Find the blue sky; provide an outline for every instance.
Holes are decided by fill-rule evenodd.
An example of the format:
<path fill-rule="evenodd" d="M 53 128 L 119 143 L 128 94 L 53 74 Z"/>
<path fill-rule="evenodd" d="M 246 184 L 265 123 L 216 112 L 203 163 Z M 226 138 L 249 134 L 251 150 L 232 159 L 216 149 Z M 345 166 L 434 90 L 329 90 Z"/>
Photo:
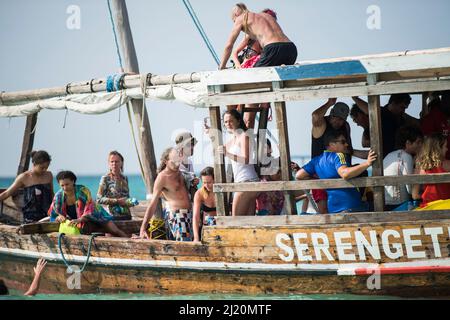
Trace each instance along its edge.
<path fill-rule="evenodd" d="M 0 91 L 14 91 L 59 86 L 71 82 L 106 76 L 117 72 L 118 64 L 111 27 L 105 0 L 64 1 L 60 0 L 19 0 L 0 2 Z M 320 59 L 397 51 L 448 47 L 450 36 L 450 2 L 444 0 L 414 1 L 401 0 L 389 1 L 344 0 L 340 1 L 308 1 L 288 0 L 282 1 L 254 0 L 245 2 L 252 12 L 272 7 L 278 14 L 280 23 L 285 32 L 299 47 L 299 60 Z M 45 149 L 54 157 L 51 169 L 54 173 L 61 169 L 70 169 L 79 174 L 97 174 L 106 171 L 108 151 L 116 149 L 123 153 L 126 159 L 126 173 L 135 173 L 139 171 L 126 112 L 122 110 L 119 118 L 119 111 L 97 116 L 87 116 L 69 112 L 65 129 L 63 127 L 65 111 L 46 111 L 39 113 L 34 149 Z M 154 1 L 128 0 L 127 4 L 141 72 L 157 74 L 185 73 L 216 69 L 215 64 L 188 15 L 181 0 Z M 207 110 L 191 108 L 176 102 L 147 102 L 157 159 L 165 148 L 173 143 L 172 133 L 179 128 L 194 130 L 194 123 L 209 115 Z M 190 0 L 219 57 L 232 26 L 228 13 L 235 1 L 224 0 L 218 1 Z M 291 154 L 309 154 L 311 119 L 308 115 L 325 101 L 290 102 L 287 107 Z M 25 118 L 0 119 L 0 176 L 13 176 L 19 163 Z M 67 9 L 70 5 L 78 5 L 81 11 L 80 30 L 70 30 L 66 27 Z M 381 11 L 381 30 L 367 29 L 367 7 L 377 5 Z M 361 129 L 352 124 L 352 134 L 355 147 L 360 145 Z M 408 113 L 418 117 L 421 101 L 415 97 Z M 196 164 L 197 171 L 208 164 L 208 160 L 203 164 Z M 382 102 L 386 102 L 387 97 L 382 97 Z M 340 101 L 351 103 L 346 98 Z M 268 128 L 275 127 L 273 121 Z"/>

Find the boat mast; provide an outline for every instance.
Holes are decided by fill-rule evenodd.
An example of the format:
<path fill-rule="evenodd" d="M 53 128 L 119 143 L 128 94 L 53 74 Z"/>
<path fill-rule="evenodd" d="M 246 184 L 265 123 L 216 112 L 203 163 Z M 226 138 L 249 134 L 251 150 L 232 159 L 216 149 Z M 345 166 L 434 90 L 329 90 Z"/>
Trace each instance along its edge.
<path fill-rule="evenodd" d="M 38 113 L 36 113 L 31 115 L 27 116 L 23 139 L 21 155 L 17 172 L 17 176 L 18 175 L 28 170 L 31 156 L 31 152 L 33 148 L 35 132 L 36 122 L 37 124 Z"/>
<path fill-rule="evenodd" d="M 141 135 L 139 139 L 145 185 L 146 185 L 147 194 L 152 194 L 154 184 L 156 177 L 156 168 L 157 168 L 154 148 L 148 116 L 144 109 L 142 107 L 142 101 L 132 100 L 131 102 L 137 128 L 137 132 Z M 124 72 L 139 74 L 139 68 L 128 16 L 125 0 L 111 0 L 114 14 L 114 22 L 118 35 L 119 42 L 122 48 L 124 68 Z M 160 208 L 158 208 L 156 216 L 160 215 Z M 143 130 L 139 127 L 142 123 Z"/>

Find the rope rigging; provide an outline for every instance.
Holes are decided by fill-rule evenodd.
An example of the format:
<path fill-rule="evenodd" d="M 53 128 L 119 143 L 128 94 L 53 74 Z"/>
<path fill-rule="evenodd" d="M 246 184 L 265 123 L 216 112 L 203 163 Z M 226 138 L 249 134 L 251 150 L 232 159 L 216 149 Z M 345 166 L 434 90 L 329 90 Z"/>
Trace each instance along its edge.
<path fill-rule="evenodd" d="M 182 0 L 189 14 L 195 25 L 206 45 L 212 56 L 217 64 L 218 66 L 220 63 L 220 59 L 219 59 L 217 54 L 206 33 L 203 28 L 189 0 Z"/>

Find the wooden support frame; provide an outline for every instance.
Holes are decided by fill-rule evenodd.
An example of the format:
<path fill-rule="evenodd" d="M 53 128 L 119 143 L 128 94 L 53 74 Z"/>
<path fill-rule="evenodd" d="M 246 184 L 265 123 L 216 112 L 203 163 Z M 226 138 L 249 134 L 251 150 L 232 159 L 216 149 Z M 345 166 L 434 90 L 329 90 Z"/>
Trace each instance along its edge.
<path fill-rule="evenodd" d="M 224 155 L 218 153 L 217 150 L 218 147 L 223 145 L 223 139 L 221 129 L 221 120 L 220 107 L 210 107 L 210 117 L 211 121 L 210 136 L 212 142 L 214 158 L 214 173 L 215 183 L 223 183 L 227 181 L 226 179 L 225 162 Z M 216 206 L 217 210 L 217 214 L 220 216 L 229 214 L 229 207 L 227 199 L 227 195 L 223 193 L 215 193 Z"/>
<path fill-rule="evenodd" d="M 17 176 L 18 175 L 28 170 L 30 164 L 31 152 L 33 148 L 35 133 L 35 129 L 38 117 L 38 113 L 36 113 L 31 115 L 27 116 L 26 121 L 24 132 L 22 147 L 21 155 L 17 172 Z"/>
<path fill-rule="evenodd" d="M 271 92 L 250 92 L 242 93 L 238 91 L 209 95 L 205 100 L 207 106 L 222 105 L 230 105 L 238 101 L 243 104 L 253 104 L 265 102 L 282 102 L 308 100 L 327 99 L 331 97 L 346 97 L 359 96 L 382 95 L 389 95 L 397 93 L 421 93 L 425 91 L 437 91 L 450 90 L 450 77 L 441 77 L 438 82 L 436 78 L 428 78 L 416 80 L 393 81 L 387 82 L 379 82 L 375 85 L 369 85 L 364 81 L 355 83 L 339 84 L 315 85 L 300 86 L 285 88 Z"/>
<path fill-rule="evenodd" d="M 266 158 L 266 154 L 267 148 L 266 150 L 267 129 L 269 110 L 268 108 L 263 108 L 265 109 L 260 110 L 260 113 L 258 127 L 257 138 L 258 154 L 257 158 L 258 168 L 260 168 L 261 162 L 261 160 Z M 257 173 L 260 174 L 260 172 Z"/>
<path fill-rule="evenodd" d="M 291 160 L 290 155 L 290 151 L 288 131 L 287 117 L 286 110 L 286 106 L 285 102 L 276 102 L 275 105 L 276 120 L 279 137 L 279 142 L 280 160 L 282 180 L 285 181 L 290 181 L 292 176 L 290 162 Z M 289 215 L 297 215 L 296 204 L 293 195 L 288 192 L 284 192 L 285 200 L 285 209 Z M 274 90 L 280 89 L 284 86 L 282 82 L 274 82 L 272 85 Z"/>
<path fill-rule="evenodd" d="M 383 139 L 382 134 L 382 129 L 380 107 L 380 95 L 369 95 L 368 100 L 370 135 L 370 144 L 371 148 L 378 156 L 372 165 L 372 176 L 383 176 L 383 148 L 382 143 Z M 374 203 L 374 211 L 384 211 L 384 187 L 373 187 Z M 376 74 L 367 76 L 367 81 L 369 85 L 376 85 L 378 77 Z"/>
<path fill-rule="evenodd" d="M 219 183 L 214 185 L 214 192 L 233 192 L 254 191 L 258 192 L 279 190 L 282 191 L 292 191 L 310 189 L 346 188 L 365 187 L 382 187 L 392 185 L 419 184 L 431 184 L 450 183 L 450 173 L 446 173 L 444 174 L 411 175 L 397 176 L 381 176 L 357 178 L 353 178 L 348 180 L 342 179 L 322 179 L 295 181 L 280 181 L 261 183 L 219 184 Z"/>

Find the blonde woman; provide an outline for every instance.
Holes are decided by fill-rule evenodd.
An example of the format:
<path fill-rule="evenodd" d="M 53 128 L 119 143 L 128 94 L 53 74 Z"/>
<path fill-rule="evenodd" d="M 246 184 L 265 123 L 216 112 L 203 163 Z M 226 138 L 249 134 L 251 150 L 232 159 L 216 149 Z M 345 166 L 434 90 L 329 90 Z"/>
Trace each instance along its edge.
<path fill-rule="evenodd" d="M 450 160 L 446 160 L 445 156 L 448 149 L 446 138 L 440 134 L 432 134 L 431 136 L 427 136 L 424 141 L 423 146 L 417 157 L 416 162 L 418 169 L 420 169 L 420 174 L 424 174 L 445 173 L 450 172 Z M 425 184 L 421 198 L 422 202 L 421 207 L 425 207 L 429 203 L 438 200 L 450 199 L 450 183 L 444 183 L 440 184 Z"/>

